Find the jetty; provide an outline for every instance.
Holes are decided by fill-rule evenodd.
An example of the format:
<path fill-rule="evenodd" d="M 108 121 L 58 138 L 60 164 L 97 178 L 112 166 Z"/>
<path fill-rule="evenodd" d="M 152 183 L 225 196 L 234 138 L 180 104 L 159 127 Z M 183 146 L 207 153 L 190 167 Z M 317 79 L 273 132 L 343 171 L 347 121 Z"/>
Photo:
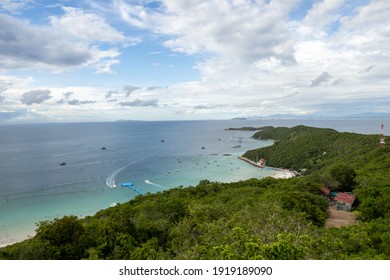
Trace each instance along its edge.
<path fill-rule="evenodd" d="M 121 186 L 123 187 L 127 187 L 142 195 L 144 195 L 144 193 L 137 189 L 133 183 L 132 182 L 128 182 L 126 183 L 122 183 Z"/>
<path fill-rule="evenodd" d="M 260 168 L 263 168 L 266 167 L 262 164 L 256 162 L 244 157 L 240 156 L 238 156 L 239 159 L 244 161 L 252 165 Z"/>

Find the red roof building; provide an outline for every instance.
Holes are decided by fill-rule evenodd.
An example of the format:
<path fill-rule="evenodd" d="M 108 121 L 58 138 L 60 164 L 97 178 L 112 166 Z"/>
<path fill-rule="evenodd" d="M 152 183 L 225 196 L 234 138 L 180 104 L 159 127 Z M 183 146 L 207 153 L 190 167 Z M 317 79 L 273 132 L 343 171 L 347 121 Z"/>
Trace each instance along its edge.
<path fill-rule="evenodd" d="M 329 195 L 330 193 L 330 189 L 324 186 L 322 188 L 321 186 L 321 190 L 325 195 Z"/>
<path fill-rule="evenodd" d="M 340 192 L 339 192 L 334 199 L 334 200 L 347 204 L 351 206 L 354 202 L 356 198 L 354 195 L 346 193 Z"/>

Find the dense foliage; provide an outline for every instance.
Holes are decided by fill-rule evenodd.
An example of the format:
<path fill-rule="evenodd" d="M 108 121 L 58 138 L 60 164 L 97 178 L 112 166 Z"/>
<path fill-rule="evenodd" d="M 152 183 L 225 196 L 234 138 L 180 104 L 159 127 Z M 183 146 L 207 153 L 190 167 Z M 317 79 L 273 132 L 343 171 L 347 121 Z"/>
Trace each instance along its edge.
<path fill-rule="evenodd" d="M 72 216 L 40 223 L 36 237 L 0 250 L 0 258 L 7 259 L 390 259 L 390 147 L 380 148 L 378 136 L 347 133 L 339 133 L 333 130 L 299 126 L 292 128 L 276 128 L 264 130 L 254 134 L 255 138 L 276 140 L 274 145 L 249 152 L 244 156 L 254 159 L 258 156 L 266 157 L 268 165 L 289 168 L 297 170 L 306 169 L 307 175 L 291 179 L 265 178 L 229 183 L 203 181 L 194 187 L 172 189 L 162 192 L 138 197 L 126 203 L 100 211 L 96 215 L 82 219 Z M 353 210 L 358 215 L 358 222 L 351 226 L 339 228 L 325 228 L 328 203 L 319 190 L 324 184 L 335 190 L 350 191 L 357 195 L 358 200 Z"/>

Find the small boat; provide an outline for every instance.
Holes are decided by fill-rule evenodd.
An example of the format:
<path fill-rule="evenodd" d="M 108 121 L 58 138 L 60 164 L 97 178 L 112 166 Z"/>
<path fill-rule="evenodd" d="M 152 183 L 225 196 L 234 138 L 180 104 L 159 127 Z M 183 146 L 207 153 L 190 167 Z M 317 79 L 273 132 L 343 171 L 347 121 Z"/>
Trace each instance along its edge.
<path fill-rule="evenodd" d="M 200 148 L 203 149 L 205 149 L 205 147 Z"/>
<path fill-rule="evenodd" d="M 62 162 L 61 164 L 60 162 L 60 166 L 65 166 L 66 164 L 66 162 Z"/>
<path fill-rule="evenodd" d="M 161 140 L 161 142 L 165 142 L 165 140 Z"/>
<path fill-rule="evenodd" d="M 104 146 L 100 148 L 102 149 L 100 150 L 106 150 L 106 147 Z"/>

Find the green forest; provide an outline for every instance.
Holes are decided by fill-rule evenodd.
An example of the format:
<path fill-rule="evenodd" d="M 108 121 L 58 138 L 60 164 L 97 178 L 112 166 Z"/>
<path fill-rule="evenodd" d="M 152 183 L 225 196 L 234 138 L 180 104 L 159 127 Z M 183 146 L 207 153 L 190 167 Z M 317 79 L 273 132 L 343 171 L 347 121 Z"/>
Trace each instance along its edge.
<path fill-rule="evenodd" d="M 321 260 L 390 259 L 390 146 L 379 147 L 379 135 L 364 135 L 352 133 L 341 133 L 331 129 L 324 129 L 302 126 L 290 127 L 266 127 L 254 134 L 253 139 L 274 139 L 274 145 L 246 152 L 243 156 L 252 160 L 262 157 L 267 160 L 266 166 L 295 170 L 300 175 L 290 179 L 263 178 L 230 183 L 202 181 L 196 186 L 175 188 L 166 191 L 139 196 L 125 203 L 100 211 L 93 216 L 80 219 L 74 216 L 67 216 L 50 221 L 41 221 L 34 238 L 0 249 L 0 259 L 73 259 L 198 260 L 251 260 L 256 259 L 279 260 Z M 321 192 L 323 185 L 334 191 L 352 192 L 356 197 L 352 210 L 356 218 L 355 224 L 338 228 L 324 226 L 328 216 L 328 201 Z"/>

